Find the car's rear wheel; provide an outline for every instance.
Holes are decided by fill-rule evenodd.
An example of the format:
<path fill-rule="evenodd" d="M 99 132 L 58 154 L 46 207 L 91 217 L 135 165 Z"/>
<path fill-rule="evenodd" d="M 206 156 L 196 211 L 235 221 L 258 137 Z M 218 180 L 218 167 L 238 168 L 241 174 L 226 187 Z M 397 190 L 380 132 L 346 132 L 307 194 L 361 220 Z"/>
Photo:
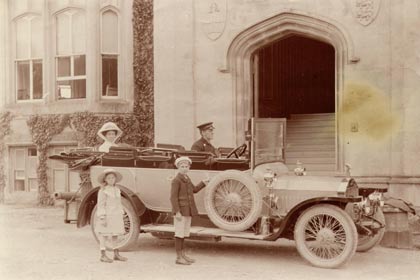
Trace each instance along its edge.
<path fill-rule="evenodd" d="M 262 196 L 259 188 L 254 179 L 245 173 L 234 170 L 229 170 L 219 174 L 212 179 L 206 188 L 205 202 L 205 206 L 208 216 L 213 223 L 220 228 L 231 231 L 242 231 L 248 229 L 256 222 L 260 215 L 262 210 Z"/>
<path fill-rule="evenodd" d="M 139 235 L 140 227 L 139 229 L 140 220 L 130 202 L 126 198 L 121 198 L 124 212 L 123 218 L 124 220 L 125 234 L 121 236 L 118 236 L 116 247 L 116 249 L 124 251 L 128 250 L 134 247 L 137 241 Z M 97 206 L 95 206 L 92 212 L 90 221 L 91 227 L 92 232 L 97 242 L 99 241 L 95 227 L 98 221 L 96 216 Z M 107 249 L 112 249 L 110 244 L 106 243 Z"/>
<path fill-rule="evenodd" d="M 385 228 L 380 228 L 375 234 L 371 236 L 359 233 L 358 238 L 358 243 L 356 251 L 359 252 L 364 252 L 368 251 L 374 247 L 381 241 L 383 237 L 385 232 Z M 374 218 L 383 224 L 385 224 L 385 217 L 381 209 L 379 207 L 378 209 L 374 216 L 372 217 Z"/>
<path fill-rule="evenodd" d="M 313 206 L 304 211 L 299 217 L 295 226 L 294 236 L 297 248 L 301 256 L 310 263 L 315 266 L 325 268 L 336 268 L 348 262 L 355 253 L 357 244 L 357 231 L 353 221 L 345 211 L 334 205 L 323 204 Z"/>

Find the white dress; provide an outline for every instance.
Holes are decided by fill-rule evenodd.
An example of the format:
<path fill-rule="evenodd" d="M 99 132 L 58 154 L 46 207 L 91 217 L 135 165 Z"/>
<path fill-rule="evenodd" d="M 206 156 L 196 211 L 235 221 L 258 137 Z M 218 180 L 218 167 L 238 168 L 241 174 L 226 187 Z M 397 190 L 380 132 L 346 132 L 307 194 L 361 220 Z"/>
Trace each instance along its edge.
<path fill-rule="evenodd" d="M 124 224 L 123 218 L 124 212 L 121 199 L 121 193 L 118 187 L 108 185 L 101 188 L 98 193 L 97 205 L 95 229 L 96 232 L 103 235 L 121 235 L 125 233 Z M 106 226 L 101 225 L 99 217 L 105 215 Z"/>
<path fill-rule="evenodd" d="M 118 145 L 112 142 L 106 141 L 100 146 L 99 146 L 98 150 L 101 152 L 105 152 L 108 153 L 111 146 L 112 147 L 117 147 Z"/>

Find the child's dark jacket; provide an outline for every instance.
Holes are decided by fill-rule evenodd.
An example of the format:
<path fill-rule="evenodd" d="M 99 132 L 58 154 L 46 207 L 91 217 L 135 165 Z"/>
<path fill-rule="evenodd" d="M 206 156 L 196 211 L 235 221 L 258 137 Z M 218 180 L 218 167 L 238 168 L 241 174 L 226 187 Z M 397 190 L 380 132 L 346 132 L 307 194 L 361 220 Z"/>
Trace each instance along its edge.
<path fill-rule="evenodd" d="M 172 210 L 173 214 L 180 212 L 182 216 L 194 216 L 198 215 L 198 211 L 195 203 L 193 194 L 198 192 L 205 187 L 205 183 L 201 182 L 196 186 L 192 183 L 190 178 L 188 176 L 178 173 L 176 177 L 172 181 L 171 194 L 171 198 L 170 198 L 172 206 Z"/>

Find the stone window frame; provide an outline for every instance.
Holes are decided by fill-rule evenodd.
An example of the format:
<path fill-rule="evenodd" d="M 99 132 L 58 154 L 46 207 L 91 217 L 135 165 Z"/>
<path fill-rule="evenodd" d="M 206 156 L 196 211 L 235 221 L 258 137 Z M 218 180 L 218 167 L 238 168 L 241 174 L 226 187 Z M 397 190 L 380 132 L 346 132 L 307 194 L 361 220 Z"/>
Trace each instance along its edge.
<path fill-rule="evenodd" d="M 88 88 L 88 84 L 87 61 L 87 56 L 88 48 L 86 39 L 89 34 L 85 34 L 85 48 L 84 53 L 80 52 L 76 52 L 72 49 L 69 53 L 63 54 L 59 54 L 58 51 L 59 44 L 58 39 L 58 16 L 61 14 L 67 13 L 71 11 L 75 11 L 82 14 L 86 24 L 86 10 L 81 8 L 75 7 L 68 7 L 58 11 L 53 14 L 54 27 L 54 31 L 52 34 L 54 42 L 55 42 L 53 51 L 54 61 L 54 99 L 59 101 L 64 100 L 85 100 L 89 97 L 87 96 Z M 84 97 L 76 98 L 59 98 L 59 88 L 58 83 L 68 81 L 72 82 L 75 81 L 82 81 L 85 80 L 85 90 Z M 58 60 L 61 58 L 66 58 L 66 57 L 70 58 L 70 75 L 66 76 L 58 77 Z M 74 71 L 75 67 L 75 58 L 80 56 L 84 56 L 84 68 L 84 75 L 75 75 Z M 70 36 L 71 39 L 70 44 L 73 45 L 73 37 L 71 33 Z M 70 27 L 73 23 L 71 20 Z"/>
<path fill-rule="evenodd" d="M 44 79 L 45 75 L 44 58 L 43 49 L 41 56 L 33 56 L 32 43 L 32 39 L 34 34 L 32 34 L 32 24 L 30 23 L 33 19 L 38 18 L 42 21 L 42 16 L 40 13 L 32 12 L 25 12 L 12 19 L 13 25 L 12 38 L 13 45 L 12 49 L 13 65 L 13 75 L 14 79 L 13 88 L 13 100 L 17 103 L 33 103 L 42 102 L 44 96 L 45 86 Z M 29 21 L 30 37 L 28 41 L 30 45 L 28 48 L 29 52 L 26 57 L 22 58 L 18 57 L 18 37 L 16 33 L 18 32 L 17 27 L 19 21 L 24 20 Z M 29 99 L 18 99 L 18 92 L 19 88 L 18 83 L 18 64 L 24 62 L 29 63 Z M 41 93 L 41 98 L 34 98 L 34 80 L 33 76 L 34 72 L 34 64 L 36 61 L 41 63 L 42 71 L 42 75 L 41 84 L 42 88 Z M 44 33 L 38 35 L 41 37 L 42 45 L 44 45 Z"/>
<path fill-rule="evenodd" d="M 122 74 L 122 65 L 121 52 L 120 54 L 121 48 L 121 18 L 119 9 L 113 6 L 109 5 L 102 8 L 99 13 L 99 44 L 100 48 L 98 60 L 98 66 L 99 64 L 98 70 L 100 81 L 99 90 L 100 98 L 104 100 L 113 100 L 122 98 L 122 79 L 123 81 Z M 107 12 L 112 12 L 116 14 L 118 23 L 117 32 L 117 37 L 114 39 L 117 40 L 117 52 L 113 53 L 105 52 L 104 53 L 102 44 L 103 34 L 103 15 Z M 103 95 L 103 78 L 102 74 L 103 60 L 105 56 L 112 57 L 117 57 L 117 96 L 111 96 Z"/>
<path fill-rule="evenodd" d="M 302 36 L 324 42 L 333 46 L 335 50 L 336 70 L 335 78 L 336 128 L 336 168 L 338 173 L 344 171 L 344 142 L 343 137 L 339 138 L 340 132 L 343 128 L 343 121 L 339 116 L 339 108 L 343 100 L 343 93 L 345 80 L 344 73 L 347 64 L 357 63 L 360 59 L 356 55 L 351 37 L 345 28 L 340 24 L 330 19 L 298 11 L 283 11 L 276 15 L 249 27 L 234 37 L 229 46 L 226 53 L 226 64 L 219 69 L 222 73 L 230 73 L 232 80 L 233 113 L 232 117 L 236 140 L 237 145 L 244 142 L 244 133 L 247 129 L 247 121 L 252 116 L 253 106 L 253 95 L 251 86 L 252 76 L 252 56 L 255 51 L 270 42 L 277 40 L 286 36 L 297 35 Z"/>

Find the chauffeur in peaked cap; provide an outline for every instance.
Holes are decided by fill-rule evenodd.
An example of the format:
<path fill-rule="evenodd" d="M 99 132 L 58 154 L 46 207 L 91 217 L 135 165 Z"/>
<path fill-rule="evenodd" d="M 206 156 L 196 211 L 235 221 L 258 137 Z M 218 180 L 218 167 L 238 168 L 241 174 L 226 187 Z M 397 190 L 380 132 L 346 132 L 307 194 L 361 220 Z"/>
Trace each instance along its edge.
<path fill-rule="evenodd" d="M 201 138 L 194 143 L 191 148 L 191 150 L 196 151 L 205 152 L 209 152 L 213 154 L 213 155 L 217 157 L 218 156 L 218 152 L 214 146 L 209 141 L 213 140 L 215 127 L 213 126 L 213 122 L 206 122 L 196 127 L 200 130 Z"/>

